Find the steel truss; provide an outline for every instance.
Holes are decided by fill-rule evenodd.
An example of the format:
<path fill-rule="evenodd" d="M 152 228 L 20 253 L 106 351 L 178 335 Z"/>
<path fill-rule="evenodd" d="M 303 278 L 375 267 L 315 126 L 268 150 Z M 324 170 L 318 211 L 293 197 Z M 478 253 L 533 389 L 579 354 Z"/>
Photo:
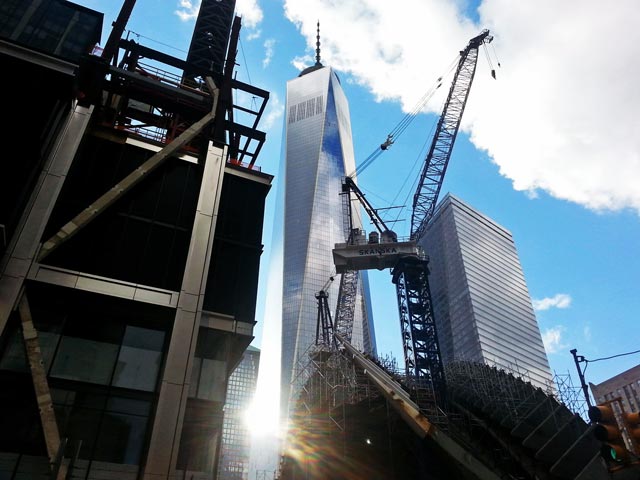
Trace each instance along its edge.
<path fill-rule="evenodd" d="M 484 43 L 489 43 L 492 39 L 488 30 L 484 30 L 481 34 L 470 40 L 466 48 L 462 51 L 450 90 L 436 129 L 433 141 L 426 157 L 419 181 L 417 190 L 414 196 L 411 223 L 411 238 L 417 240 L 422 237 L 435 210 L 436 204 L 464 111 L 476 69 L 479 47 Z"/>
<path fill-rule="evenodd" d="M 439 347 L 428 280 L 428 260 L 411 257 L 405 257 L 400 260 L 392 272 L 393 282 L 396 287 L 407 377 L 413 377 L 431 383 L 436 392 L 444 400 L 445 382 L 444 372 Z"/>

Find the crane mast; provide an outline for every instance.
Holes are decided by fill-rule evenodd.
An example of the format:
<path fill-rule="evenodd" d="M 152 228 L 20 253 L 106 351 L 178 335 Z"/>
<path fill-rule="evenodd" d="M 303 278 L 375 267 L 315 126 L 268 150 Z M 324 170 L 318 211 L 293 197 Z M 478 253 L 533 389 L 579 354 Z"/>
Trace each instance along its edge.
<path fill-rule="evenodd" d="M 444 372 L 439 346 L 428 279 L 428 260 L 403 256 L 392 271 L 392 279 L 396 287 L 407 376 L 413 377 L 419 382 L 431 383 L 436 399 L 442 402 L 446 398 Z M 481 34 L 471 39 L 461 54 L 454 77 L 428 153 L 426 157 L 414 197 L 411 224 L 411 239 L 417 242 L 421 239 L 433 215 L 438 197 L 460 124 L 476 69 L 479 46 L 492 40 L 488 30 L 484 30 Z"/>

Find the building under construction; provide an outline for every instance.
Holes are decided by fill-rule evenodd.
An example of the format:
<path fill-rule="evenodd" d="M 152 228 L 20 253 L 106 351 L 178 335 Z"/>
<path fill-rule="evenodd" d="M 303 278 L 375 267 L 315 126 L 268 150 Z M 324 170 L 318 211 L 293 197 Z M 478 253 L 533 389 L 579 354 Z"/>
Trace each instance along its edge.
<path fill-rule="evenodd" d="M 186 61 L 121 38 L 136 1 L 126 0 L 105 44 L 100 39 L 104 15 L 63 0 L 3 2 L 0 8 L 0 61 L 5 102 L 2 141 L 4 147 L 0 197 L 0 479 L 111 478 L 125 479 L 216 478 L 228 378 L 253 338 L 264 207 L 273 176 L 260 171 L 257 160 L 266 135 L 257 128 L 269 96 L 268 92 L 236 80 L 233 73 L 241 23 L 233 0 L 203 1 Z M 251 105 L 235 104 L 235 97 L 250 99 Z"/>
<path fill-rule="evenodd" d="M 296 406 L 287 447 L 281 461 L 280 480 L 328 479 L 574 479 L 637 478 L 637 470 L 620 470 L 616 476 L 609 471 L 600 455 L 600 445 L 588 424 L 562 401 L 514 373 L 492 366 L 470 362 L 454 362 L 445 367 L 446 397 L 433 391 L 432 385 L 400 373 L 393 361 L 381 361 L 362 354 L 344 341 L 338 349 L 316 346 L 308 354 L 308 363 L 304 370 L 305 386 Z"/>

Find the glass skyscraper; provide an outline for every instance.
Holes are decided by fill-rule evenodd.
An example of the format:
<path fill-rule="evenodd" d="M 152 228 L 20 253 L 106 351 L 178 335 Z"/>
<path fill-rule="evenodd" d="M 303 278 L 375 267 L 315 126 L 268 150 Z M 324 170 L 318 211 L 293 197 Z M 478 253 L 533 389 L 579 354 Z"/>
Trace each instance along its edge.
<path fill-rule="evenodd" d="M 345 241 L 344 214 L 340 192 L 344 176 L 355 171 L 355 164 L 348 103 L 337 75 L 331 68 L 322 66 L 318 60 L 315 65 L 306 69 L 296 78 L 287 82 L 285 149 L 284 239 L 281 370 L 282 380 L 281 396 L 285 414 L 291 394 L 296 397 L 300 379 L 298 375 L 315 340 L 317 319 L 317 302 L 315 295 L 324 288 L 328 292 L 330 308 L 334 315 L 338 294 L 340 277 L 335 275 L 332 254 L 333 244 Z M 360 272 L 352 336 L 352 342 L 357 348 L 369 352 L 376 351 L 366 272 Z"/>
<path fill-rule="evenodd" d="M 519 373 L 534 385 L 547 390 L 553 385 L 550 368 L 515 245 L 511 233 L 458 198 L 449 194 L 440 202 L 421 243 L 430 259 L 430 285 L 440 348 L 444 364 L 456 360 L 466 360 L 480 362 Z"/>

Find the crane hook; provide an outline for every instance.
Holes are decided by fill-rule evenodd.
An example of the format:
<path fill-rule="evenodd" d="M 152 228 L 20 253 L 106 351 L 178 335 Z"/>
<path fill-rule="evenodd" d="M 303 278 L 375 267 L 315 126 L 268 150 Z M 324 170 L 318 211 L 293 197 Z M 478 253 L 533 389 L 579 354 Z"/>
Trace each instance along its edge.
<path fill-rule="evenodd" d="M 380 145 L 381 150 L 386 150 L 394 143 L 392 134 L 389 134 L 387 137 L 386 141 Z"/>

